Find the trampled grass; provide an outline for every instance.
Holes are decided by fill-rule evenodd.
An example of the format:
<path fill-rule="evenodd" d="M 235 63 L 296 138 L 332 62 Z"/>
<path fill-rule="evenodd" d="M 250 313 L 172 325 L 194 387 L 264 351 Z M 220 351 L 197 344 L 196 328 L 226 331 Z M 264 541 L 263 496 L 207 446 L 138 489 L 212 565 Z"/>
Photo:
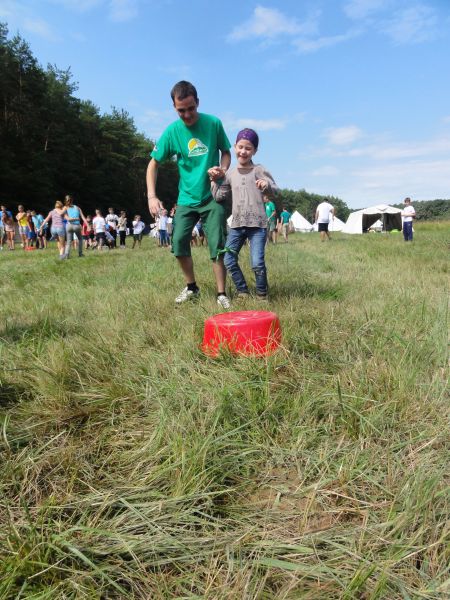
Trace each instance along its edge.
<path fill-rule="evenodd" d="M 279 315 L 283 331 L 283 349 L 267 359 L 223 356 L 208 359 L 200 350 L 204 319 L 217 311 L 206 248 L 193 249 L 202 298 L 197 304 L 174 308 L 173 300 L 183 283 L 172 255 L 145 240 L 142 250 L 93 253 L 60 264 L 54 251 L 0 253 L 1 292 L 0 335 L 0 400 L 2 461 L 0 467 L 0 597 L 44 599 L 117 598 L 298 599 L 441 599 L 449 595 L 449 444 L 447 379 L 449 224 L 418 225 L 413 245 L 394 235 L 336 236 L 331 243 L 321 244 L 317 235 L 294 235 L 290 244 L 268 248 L 267 258 L 272 297 L 268 307 Z"/>

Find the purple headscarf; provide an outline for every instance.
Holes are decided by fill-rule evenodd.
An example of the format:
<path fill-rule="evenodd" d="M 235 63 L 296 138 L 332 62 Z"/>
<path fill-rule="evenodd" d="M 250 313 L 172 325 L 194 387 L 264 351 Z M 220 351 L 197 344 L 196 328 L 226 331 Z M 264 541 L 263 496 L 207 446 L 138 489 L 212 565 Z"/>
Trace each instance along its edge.
<path fill-rule="evenodd" d="M 252 143 L 255 148 L 255 150 L 257 150 L 259 142 L 259 138 L 257 133 L 252 129 L 248 128 L 246 128 L 238 132 L 236 139 L 236 143 L 243 139 L 248 141 Z"/>

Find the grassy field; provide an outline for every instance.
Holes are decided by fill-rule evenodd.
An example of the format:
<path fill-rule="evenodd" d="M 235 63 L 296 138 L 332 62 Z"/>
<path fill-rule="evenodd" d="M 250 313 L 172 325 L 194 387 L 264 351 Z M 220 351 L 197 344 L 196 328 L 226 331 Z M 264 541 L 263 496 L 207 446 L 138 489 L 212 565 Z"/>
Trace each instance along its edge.
<path fill-rule="evenodd" d="M 448 334 L 449 224 L 417 224 L 414 244 L 404 244 L 400 235 L 335 236 L 332 242 L 321 244 L 317 234 L 291 236 L 291 243 L 268 247 L 267 258 L 272 297 L 268 307 L 281 317 L 284 348 L 268 359 L 222 356 L 214 360 L 199 351 L 205 318 L 217 311 L 206 249 L 194 248 L 201 302 L 174 308 L 173 299 L 183 285 L 171 253 L 145 240 L 142 249 L 88 254 L 58 263 L 55 251 L 1 253 L 0 340 L 0 598 L 67 599 L 359 599 L 443 599 L 450 595 L 449 510 Z M 262 308 L 252 300 L 245 308 Z"/>

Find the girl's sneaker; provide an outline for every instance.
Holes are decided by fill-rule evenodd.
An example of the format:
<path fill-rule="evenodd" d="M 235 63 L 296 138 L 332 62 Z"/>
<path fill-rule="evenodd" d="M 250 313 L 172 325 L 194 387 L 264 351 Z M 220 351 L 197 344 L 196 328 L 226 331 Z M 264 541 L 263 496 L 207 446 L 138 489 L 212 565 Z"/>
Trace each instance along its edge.
<path fill-rule="evenodd" d="M 227 296 L 223 294 L 222 294 L 217 297 L 217 304 L 223 308 L 223 309 L 228 310 L 230 307 L 231 309 L 231 303 Z"/>

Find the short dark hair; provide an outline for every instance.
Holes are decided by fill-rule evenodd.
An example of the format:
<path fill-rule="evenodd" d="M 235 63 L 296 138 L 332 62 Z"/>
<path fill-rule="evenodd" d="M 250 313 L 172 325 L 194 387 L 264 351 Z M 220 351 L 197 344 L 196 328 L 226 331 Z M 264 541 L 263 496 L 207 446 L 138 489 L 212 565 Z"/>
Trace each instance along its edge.
<path fill-rule="evenodd" d="M 183 80 L 174 85 L 171 91 L 171 97 L 173 102 L 175 102 L 175 98 L 180 99 L 178 100 L 183 100 L 190 96 L 194 97 L 195 101 L 198 102 L 198 98 L 197 91 L 194 85 L 187 81 Z"/>

